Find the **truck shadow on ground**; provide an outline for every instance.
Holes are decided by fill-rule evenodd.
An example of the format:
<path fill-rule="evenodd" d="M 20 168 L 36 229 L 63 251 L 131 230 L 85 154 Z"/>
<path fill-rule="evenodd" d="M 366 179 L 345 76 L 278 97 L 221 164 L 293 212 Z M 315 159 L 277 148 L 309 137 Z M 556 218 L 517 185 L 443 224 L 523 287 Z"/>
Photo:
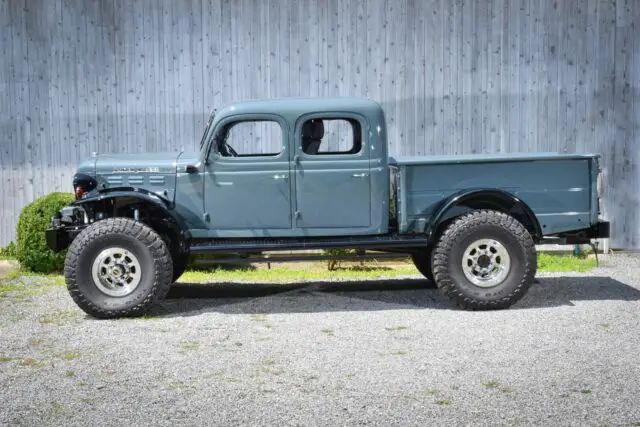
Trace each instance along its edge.
<path fill-rule="evenodd" d="M 310 282 L 286 284 L 260 283 L 221 283 L 201 284 L 179 283 L 173 286 L 165 300 L 153 309 L 152 315 L 166 316 L 177 315 L 196 315 L 204 312 L 237 313 L 294 313 L 348 311 L 369 311 L 411 309 L 457 309 L 450 300 L 435 289 L 427 288 L 428 282 L 423 279 L 392 279 L 384 280 L 327 282 Z M 525 297 L 510 309 L 521 309 L 570 306 L 579 301 L 640 301 L 640 290 L 608 277 L 541 277 L 534 283 Z"/>

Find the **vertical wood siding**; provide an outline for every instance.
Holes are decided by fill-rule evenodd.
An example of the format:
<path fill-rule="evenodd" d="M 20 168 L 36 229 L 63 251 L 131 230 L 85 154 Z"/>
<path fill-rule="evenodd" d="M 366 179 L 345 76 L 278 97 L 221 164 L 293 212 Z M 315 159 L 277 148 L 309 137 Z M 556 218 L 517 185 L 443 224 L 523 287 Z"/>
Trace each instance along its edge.
<path fill-rule="evenodd" d="M 71 176 L 78 161 L 94 152 L 139 152 L 196 147 L 209 110 L 234 100 L 295 96 L 362 96 L 381 102 L 388 118 L 391 154 L 450 154 L 528 151 L 601 152 L 607 174 L 606 212 L 614 224 L 614 247 L 640 247 L 640 108 L 638 93 L 640 82 L 640 2 L 633 0 L 165 0 L 0 0 L 0 245 L 12 240 L 20 209 L 37 196 L 53 191 L 71 191 Z"/>

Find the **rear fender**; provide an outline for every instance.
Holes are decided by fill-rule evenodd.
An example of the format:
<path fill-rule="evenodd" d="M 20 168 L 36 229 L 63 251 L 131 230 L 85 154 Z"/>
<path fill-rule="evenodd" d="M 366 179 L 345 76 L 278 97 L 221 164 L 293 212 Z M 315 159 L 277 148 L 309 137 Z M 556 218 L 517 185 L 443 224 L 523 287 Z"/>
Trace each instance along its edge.
<path fill-rule="evenodd" d="M 525 226 L 535 241 L 539 241 L 542 237 L 542 231 L 538 220 L 529 206 L 513 194 L 499 189 L 467 189 L 456 193 L 441 201 L 434 210 L 425 232 L 429 245 L 433 244 L 443 230 L 443 227 L 453 219 L 471 210 L 480 209 L 491 209 L 503 212 L 515 218 Z"/>

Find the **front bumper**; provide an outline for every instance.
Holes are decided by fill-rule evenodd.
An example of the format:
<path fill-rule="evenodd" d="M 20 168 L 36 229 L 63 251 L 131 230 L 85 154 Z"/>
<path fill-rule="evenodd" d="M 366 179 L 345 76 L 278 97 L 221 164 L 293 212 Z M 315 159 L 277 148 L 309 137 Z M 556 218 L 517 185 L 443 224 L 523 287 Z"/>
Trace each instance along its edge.
<path fill-rule="evenodd" d="M 73 240 L 86 226 L 88 222 L 86 214 L 82 208 L 71 205 L 63 208 L 51 218 L 51 227 L 45 231 L 45 240 L 48 247 L 56 253 L 67 248 Z"/>
<path fill-rule="evenodd" d="M 67 249 L 76 236 L 86 227 L 83 226 L 74 226 L 70 227 L 49 228 L 45 232 L 45 238 L 47 246 L 54 252 L 58 252 Z"/>
<path fill-rule="evenodd" d="M 45 233 L 46 244 L 52 251 L 57 252 L 61 251 L 67 248 L 70 244 L 71 240 L 68 232 L 63 228 L 49 228 Z"/>

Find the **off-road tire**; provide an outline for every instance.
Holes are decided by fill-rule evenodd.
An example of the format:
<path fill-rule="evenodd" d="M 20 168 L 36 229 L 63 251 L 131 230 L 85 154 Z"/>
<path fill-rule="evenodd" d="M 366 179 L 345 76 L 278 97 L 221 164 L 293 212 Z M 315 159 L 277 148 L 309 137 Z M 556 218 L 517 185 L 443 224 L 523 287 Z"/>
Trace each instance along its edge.
<path fill-rule="evenodd" d="M 125 218 L 111 218 L 91 224 L 79 234 L 70 245 L 65 262 L 64 274 L 69 294 L 80 308 L 93 317 L 102 318 L 132 317 L 142 315 L 155 303 L 166 296 L 172 282 L 173 265 L 170 253 L 162 238 L 152 229 L 140 222 Z M 92 274 L 92 265 L 94 260 L 102 250 L 114 246 L 123 247 L 138 258 L 141 269 L 141 276 L 139 284 L 130 294 L 120 297 L 111 296 L 101 291 L 95 283 Z"/>
<path fill-rule="evenodd" d="M 445 231 L 434 248 L 433 265 L 434 278 L 438 287 L 461 308 L 471 310 L 506 309 L 523 297 L 533 282 L 537 268 L 537 259 L 534 241 L 525 227 L 514 218 L 504 213 L 490 210 L 477 210 L 463 215 L 454 221 Z M 465 249 L 473 242 L 484 238 L 497 240 L 506 248 L 512 261 L 508 275 L 500 284 L 488 288 L 477 286 L 467 279 L 462 268 L 462 261 Z"/>
<path fill-rule="evenodd" d="M 437 288 L 434 279 L 432 267 L 432 251 L 428 249 L 418 252 L 412 253 L 411 257 L 413 262 L 415 266 L 422 275 L 427 279 L 426 288 L 433 289 Z"/>
<path fill-rule="evenodd" d="M 162 238 L 170 252 L 173 264 L 172 283 L 176 282 L 179 277 L 183 274 L 185 270 L 188 265 L 190 256 L 189 252 L 186 252 L 180 249 L 182 246 L 179 241 L 172 239 L 172 235 L 166 232 L 160 234 L 161 239 Z"/>

